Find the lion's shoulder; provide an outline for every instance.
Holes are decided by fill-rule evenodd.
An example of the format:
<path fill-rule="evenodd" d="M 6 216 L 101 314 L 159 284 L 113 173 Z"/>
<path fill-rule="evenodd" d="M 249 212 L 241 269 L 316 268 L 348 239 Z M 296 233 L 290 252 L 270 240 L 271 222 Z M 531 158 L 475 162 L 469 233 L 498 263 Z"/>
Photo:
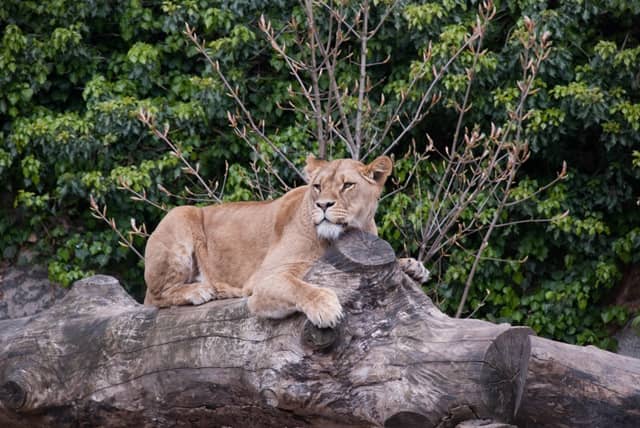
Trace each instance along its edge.
<path fill-rule="evenodd" d="M 292 189 L 280 198 L 278 210 L 275 218 L 274 231 L 277 236 L 282 236 L 284 230 L 286 226 L 303 215 L 302 210 L 302 202 L 308 190 L 308 186 L 305 185 Z"/>

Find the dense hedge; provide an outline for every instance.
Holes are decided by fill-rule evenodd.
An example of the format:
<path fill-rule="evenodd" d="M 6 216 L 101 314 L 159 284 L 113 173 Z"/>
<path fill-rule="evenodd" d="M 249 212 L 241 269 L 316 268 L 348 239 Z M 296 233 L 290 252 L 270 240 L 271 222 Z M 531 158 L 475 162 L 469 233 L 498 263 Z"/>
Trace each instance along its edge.
<path fill-rule="evenodd" d="M 221 179 L 229 162 L 224 198 L 228 200 L 251 199 L 254 192 L 250 185 L 252 153 L 227 124 L 227 111 L 235 108 L 216 76 L 183 35 L 185 21 L 197 28 L 257 119 L 265 119 L 268 133 L 298 165 L 313 148 L 305 118 L 277 107 L 287 97 L 291 78 L 256 26 L 261 13 L 277 24 L 302 11 L 296 2 L 284 1 L 184 1 L 6 0 L 0 4 L 0 181 L 0 246 L 3 258 L 16 263 L 36 252 L 48 265 L 51 279 L 66 285 L 92 271 L 118 274 L 134 295 L 143 294 L 141 263 L 106 225 L 89 215 L 89 195 L 93 195 L 123 229 L 135 218 L 153 228 L 163 212 L 130 199 L 130 194 L 117 189 L 119 180 L 167 206 L 182 203 L 160 191 L 157 183 L 177 191 L 192 182 L 177 158 L 135 117 L 141 106 L 154 113 L 157 123 L 171 123 L 171 137 L 191 161 L 199 162 L 202 176 Z M 551 33 L 555 45 L 536 82 L 538 92 L 528 105 L 532 112 L 525 129 L 532 153 L 514 189 L 514 198 L 531 196 L 532 190 L 553 179 L 565 160 L 569 167 L 569 178 L 508 212 L 512 220 L 552 216 L 569 209 L 569 216 L 551 223 L 518 223 L 499 229 L 493 236 L 472 288 L 466 314 L 532 326 L 539 334 L 571 342 L 611 347 L 607 328 L 626 319 L 625 310 L 609 306 L 608 297 L 628 266 L 639 261 L 640 227 L 638 219 L 639 171 L 632 166 L 632 151 L 640 149 L 640 27 L 640 1 L 583 1 L 549 2 L 509 0 L 497 3 L 498 12 L 485 42 L 488 52 L 479 66 L 467 123 L 500 123 L 517 95 L 512 85 L 518 74 L 518 52 L 512 40 L 526 14 Z M 372 56 L 393 53 L 393 60 L 378 69 L 390 98 L 402 88 L 407 71 L 430 39 L 443 52 L 459 41 L 475 13 L 476 2 L 451 1 L 428 3 L 402 2 L 371 48 Z M 439 278 L 426 288 L 443 309 L 454 312 L 474 254 L 457 246 L 433 269 Z M 444 100 L 411 136 L 424 146 L 424 132 L 429 132 L 437 144 L 451 139 L 457 117 L 446 99 L 461 92 L 462 67 L 453 68 L 442 84 Z M 379 212 L 380 233 L 399 250 L 417 251 L 415 243 L 407 243 L 397 229 L 421 204 L 409 189 L 384 200 Z M 296 185 L 296 176 L 279 164 L 285 179 Z M 409 139 L 394 152 L 400 160 L 409 145 Z M 406 174 L 408 160 L 398 162 L 397 175 Z M 478 247 L 477 237 L 470 237 L 463 247 Z M 345 155 L 338 146 L 332 155 Z"/>

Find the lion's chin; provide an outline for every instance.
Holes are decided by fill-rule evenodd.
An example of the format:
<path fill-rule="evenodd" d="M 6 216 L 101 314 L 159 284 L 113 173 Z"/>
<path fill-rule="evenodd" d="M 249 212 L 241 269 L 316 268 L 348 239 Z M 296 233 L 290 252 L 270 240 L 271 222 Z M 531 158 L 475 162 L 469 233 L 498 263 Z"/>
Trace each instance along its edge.
<path fill-rule="evenodd" d="M 343 225 L 331 223 L 327 221 L 323 221 L 316 226 L 316 231 L 318 236 L 323 239 L 330 240 L 334 240 L 338 238 L 344 229 Z"/>

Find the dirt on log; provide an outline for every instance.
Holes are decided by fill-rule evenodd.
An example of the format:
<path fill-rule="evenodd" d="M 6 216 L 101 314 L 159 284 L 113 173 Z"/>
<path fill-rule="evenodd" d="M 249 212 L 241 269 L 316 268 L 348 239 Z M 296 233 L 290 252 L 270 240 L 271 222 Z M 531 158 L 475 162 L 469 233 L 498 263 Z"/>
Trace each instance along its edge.
<path fill-rule="evenodd" d="M 365 233 L 350 233 L 338 241 L 308 272 L 307 281 L 336 289 L 347 316 L 337 329 L 317 329 L 300 314 L 284 320 L 262 320 L 249 315 L 244 298 L 216 301 L 200 306 L 159 309 L 140 305 L 130 298 L 114 278 L 98 275 L 76 283 L 70 292 L 50 309 L 33 316 L 0 321 L 0 427 L 67 426 L 155 426 L 302 427 L 306 426 L 465 427 L 505 428 L 515 421 L 520 426 L 639 426 L 640 368 L 636 360 L 601 351 L 533 338 L 533 353 L 528 329 L 473 320 L 452 319 L 440 312 L 409 277 L 399 270 L 393 251 L 386 242 Z"/>

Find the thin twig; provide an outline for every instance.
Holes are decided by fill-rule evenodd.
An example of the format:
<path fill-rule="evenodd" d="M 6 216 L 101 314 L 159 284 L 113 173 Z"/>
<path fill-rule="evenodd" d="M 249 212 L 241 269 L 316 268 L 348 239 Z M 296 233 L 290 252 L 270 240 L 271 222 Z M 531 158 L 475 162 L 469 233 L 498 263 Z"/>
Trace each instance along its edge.
<path fill-rule="evenodd" d="M 319 85 L 318 70 L 316 55 L 317 47 L 317 38 L 315 35 L 317 31 L 313 9 L 313 4 L 312 0 L 305 0 L 305 9 L 307 17 L 311 60 L 310 74 L 312 82 L 314 109 L 314 114 L 317 129 L 316 134 L 318 141 L 318 154 L 320 159 L 326 159 L 326 141 L 324 131 L 320 93 Z"/>
<path fill-rule="evenodd" d="M 154 119 L 151 113 L 141 108 L 138 114 L 138 119 L 143 123 L 160 139 L 171 148 L 172 154 L 180 159 L 185 166 L 188 173 L 196 177 L 201 186 L 206 190 L 208 196 L 217 202 L 221 201 L 214 191 L 199 174 L 199 166 L 193 167 L 189 161 L 184 156 L 181 150 L 168 138 L 169 126 L 166 124 L 164 131 L 160 132 L 154 124 Z"/>
<path fill-rule="evenodd" d="M 504 206 L 504 204 L 509 195 L 508 190 L 504 194 L 504 195 L 500 205 L 494 213 L 491 223 L 484 236 L 475 257 L 470 271 L 464 286 L 463 293 L 456 312 L 455 317 L 458 318 L 460 317 L 464 308 L 469 291 L 483 252 L 488 245 L 489 239 L 493 231 Z M 507 189 L 509 190 L 515 176 L 516 170 L 514 169 L 511 173 L 507 185 Z"/>
<path fill-rule="evenodd" d="M 200 41 L 195 31 L 187 24 L 185 24 L 185 33 L 194 44 L 198 52 L 205 58 L 212 68 L 217 74 L 228 92 L 242 112 L 246 121 L 248 122 L 253 132 L 257 134 L 261 139 L 265 141 L 274 152 L 303 180 L 305 180 L 305 176 L 293 163 L 261 129 L 254 121 L 250 112 L 238 95 L 237 91 L 230 83 L 222 71 L 219 62 L 213 60 L 207 51 L 204 42 Z"/>
<path fill-rule="evenodd" d="M 125 237 L 123 233 L 119 230 L 113 218 L 107 218 L 107 206 L 105 205 L 102 210 L 100 208 L 95 200 L 91 194 L 90 196 L 90 208 L 93 217 L 100 219 L 107 223 L 113 231 L 117 234 L 120 239 L 119 243 L 123 246 L 129 248 L 144 262 L 144 257 L 136 248 L 133 243 L 133 239 Z M 138 233 L 142 233 L 142 229 L 138 229 Z M 143 224 L 144 231 L 146 234 L 146 228 Z M 133 220 L 132 224 L 135 228 L 135 223 Z"/>
<path fill-rule="evenodd" d="M 362 135 L 362 120 L 364 100 L 366 88 L 367 68 L 367 45 L 369 38 L 368 32 L 369 14 L 369 4 L 368 0 L 364 0 L 361 8 L 363 15 L 363 22 L 360 37 L 360 62 L 358 96 L 356 115 L 355 132 L 355 137 L 356 151 L 359 153 L 362 143 L 361 139 Z"/>

